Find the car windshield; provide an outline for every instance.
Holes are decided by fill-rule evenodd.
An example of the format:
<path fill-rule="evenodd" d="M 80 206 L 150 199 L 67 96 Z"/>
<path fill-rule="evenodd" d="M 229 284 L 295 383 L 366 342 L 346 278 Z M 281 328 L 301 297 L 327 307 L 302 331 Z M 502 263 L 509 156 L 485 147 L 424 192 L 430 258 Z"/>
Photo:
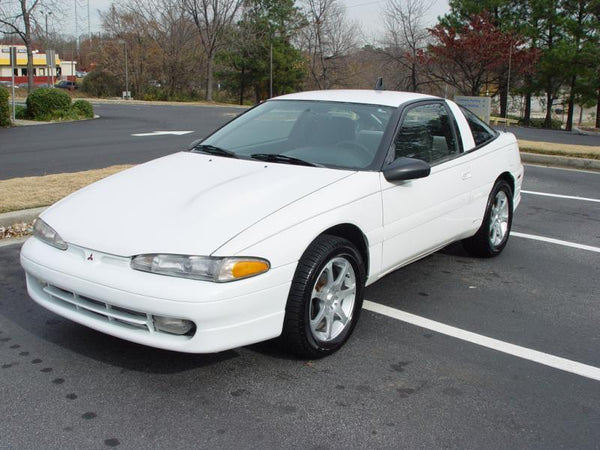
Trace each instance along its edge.
<path fill-rule="evenodd" d="M 231 122 L 203 141 L 196 151 L 202 151 L 202 146 L 209 146 L 232 152 L 238 157 L 291 164 L 300 162 L 310 165 L 349 169 L 364 169 L 373 163 L 386 127 L 395 108 L 387 106 L 321 101 L 293 100 L 271 100 L 262 104 Z"/>

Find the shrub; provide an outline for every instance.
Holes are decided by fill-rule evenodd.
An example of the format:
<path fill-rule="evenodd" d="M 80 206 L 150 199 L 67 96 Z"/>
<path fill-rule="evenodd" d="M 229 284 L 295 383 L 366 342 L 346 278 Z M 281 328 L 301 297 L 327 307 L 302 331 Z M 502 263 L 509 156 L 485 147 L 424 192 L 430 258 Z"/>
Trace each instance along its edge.
<path fill-rule="evenodd" d="M 29 119 L 29 117 L 27 113 L 27 108 L 24 106 L 20 105 L 16 105 L 15 108 L 15 118 L 18 119 Z"/>
<path fill-rule="evenodd" d="M 97 70 L 89 73 L 83 80 L 81 89 L 88 94 L 95 97 L 104 97 L 119 96 L 121 88 L 119 81 L 113 74 L 103 70 Z"/>
<path fill-rule="evenodd" d="M 62 118 L 69 113 L 71 102 L 71 98 L 67 93 L 59 89 L 45 88 L 41 88 L 35 90 L 29 94 L 26 101 L 27 107 L 27 113 L 29 117 L 35 120 L 50 120 L 58 118 Z"/>
<path fill-rule="evenodd" d="M 543 118 L 531 118 L 529 123 L 529 127 L 534 128 L 544 128 L 545 119 Z M 556 119 L 552 119 L 551 122 L 551 129 L 558 130 L 562 129 L 562 123 L 560 120 Z M 522 121 L 518 124 L 522 126 Z"/>
<path fill-rule="evenodd" d="M 9 96 L 8 91 L 5 89 L 0 87 L 0 126 L 4 127 L 9 126 L 11 122 L 9 104 L 8 100 Z"/>
<path fill-rule="evenodd" d="M 91 103 L 85 100 L 77 100 L 72 104 L 71 109 L 75 112 L 80 116 L 84 118 L 93 118 L 94 116 L 93 107 Z"/>

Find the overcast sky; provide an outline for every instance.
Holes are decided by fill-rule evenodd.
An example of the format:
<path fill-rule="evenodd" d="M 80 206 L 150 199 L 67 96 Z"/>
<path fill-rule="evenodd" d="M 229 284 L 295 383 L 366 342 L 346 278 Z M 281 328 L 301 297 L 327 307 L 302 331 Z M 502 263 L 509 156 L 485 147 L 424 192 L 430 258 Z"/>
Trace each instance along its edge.
<path fill-rule="evenodd" d="M 363 31 L 367 37 L 373 37 L 378 35 L 382 27 L 382 16 L 381 12 L 384 7 L 387 0 L 339 0 L 346 6 L 348 17 L 359 22 Z M 87 8 L 88 0 L 65 0 L 65 11 L 71 11 L 70 18 L 66 18 L 61 32 L 75 34 L 74 15 L 72 12 L 74 9 L 74 3 L 77 2 L 78 14 L 79 20 L 78 24 L 80 32 L 86 33 L 87 29 Z M 98 11 L 107 9 L 113 2 L 118 4 L 118 1 L 110 0 L 89 0 L 90 12 L 90 24 L 92 33 L 100 31 L 100 22 Z M 449 11 L 448 0 L 437 0 L 433 2 L 426 19 L 426 26 L 432 26 L 436 21 L 437 17 Z M 59 25 L 53 23 L 53 28 L 57 29 Z"/>

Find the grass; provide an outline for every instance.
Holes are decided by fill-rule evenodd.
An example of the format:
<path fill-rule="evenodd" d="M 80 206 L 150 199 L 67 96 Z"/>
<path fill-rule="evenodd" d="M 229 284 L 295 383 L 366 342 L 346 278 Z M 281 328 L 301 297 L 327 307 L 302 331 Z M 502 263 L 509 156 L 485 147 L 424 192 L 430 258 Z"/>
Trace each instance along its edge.
<path fill-rule="evenodd" d="M 600 146 L 590 146 L 541 142 L 536 141 L 518 140 L 520 151 L 541 154 L 574 157 L 581 158 L 600 159 Z"/>
<path fill-rule="evenodd" d="M 129 165 L 118 165 L 102 169 L 71 173 L 67 173 L 32 177 L 15 178 L 6 180 L 0 180 L 0 213 L 51 205 L 71 193 L 94 182 L 132 166 Z"/>

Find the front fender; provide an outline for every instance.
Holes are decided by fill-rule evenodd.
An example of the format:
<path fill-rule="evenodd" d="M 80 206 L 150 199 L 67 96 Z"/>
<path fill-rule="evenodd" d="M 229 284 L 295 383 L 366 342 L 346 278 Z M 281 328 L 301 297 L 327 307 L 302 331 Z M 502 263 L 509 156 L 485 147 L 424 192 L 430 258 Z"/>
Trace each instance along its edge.
<path fill-rule="evenodd" d="M 382 235 L 382 207 L 379 174 L 375 172 L 359 172 L 354 175 L 322 189 L 270 215 L 244 231 L 214 252 L 214 256 L 240 255 L 247 256 L 258 256 L 268 259 L 273 268 L 297 262 L 310 243 L 326 230 L 334 226 L 347 223 L 357 226 L 364 234 L 368 242 L 370 258 L 369 264 L 371 274 L 380 267 Z"/>

